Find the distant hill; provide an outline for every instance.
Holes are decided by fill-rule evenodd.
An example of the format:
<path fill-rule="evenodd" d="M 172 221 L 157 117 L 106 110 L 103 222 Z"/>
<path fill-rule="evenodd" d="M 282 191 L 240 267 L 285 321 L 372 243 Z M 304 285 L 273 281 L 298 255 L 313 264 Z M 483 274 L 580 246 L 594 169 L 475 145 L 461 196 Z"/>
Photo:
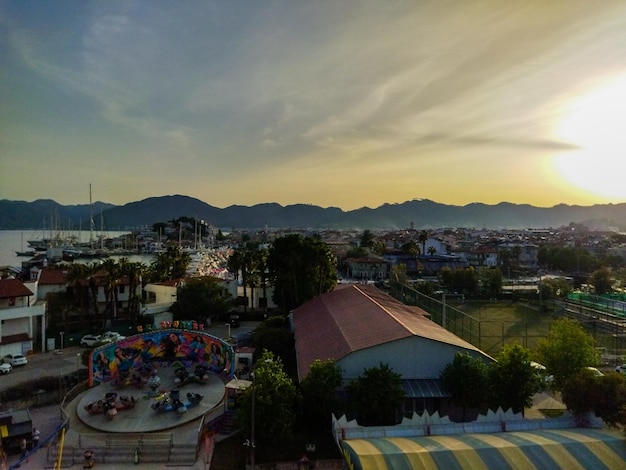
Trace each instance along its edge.
<path fill-rule="evenodd" d="M 463 206 L 446 205 L 427 200 L 415 200 L 397 204 L 385 204 L 376 208 L 362 208 L 350 211 L 344 211 L 335 207 L 323 208 L 318 206 L 301 204 L 284 206 L 274 203 L 267 203 L 250 206 L 235 205 L 224 208 L 217 208 L 197 199 L 181 195 L 173 195 L 151 198 L 118 206 L 101 202 L 94 203 L 92 207 L 85 205 L 62 206 L 51 200 L 39 200 L 32 202 L 0 200 L 0 230 L 18 230 L 57 227 L 61 229 L 89 230 L 89 221 L 92 213 L 97 229 L 101 230 L 101 219 L 105 230 L 127 230 L 160 222 L 165 222 L 185 216 L 200 219 L 213 226 L 230 229 L 277 228 L 350 229 L 389 230 L 413 226 L 417 229 L 424 228 L 457 227 L 480 228 L 553 228 L 565 226 L 573 222 L 585 225 L 592 229 L 626 231 L 626 203 L 588 206 L 571 206 L 563 204 L 547 208 L 542 208 L 524 204 L 501 203 L 496 205 L 474 203 Z"/>

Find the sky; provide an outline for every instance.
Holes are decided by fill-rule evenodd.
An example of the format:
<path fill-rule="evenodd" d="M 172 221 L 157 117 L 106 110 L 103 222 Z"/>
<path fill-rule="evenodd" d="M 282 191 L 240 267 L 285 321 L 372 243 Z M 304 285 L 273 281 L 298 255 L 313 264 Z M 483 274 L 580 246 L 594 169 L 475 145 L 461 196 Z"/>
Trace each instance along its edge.
<path fill-rule="evenodd" d="M 573 0 L 415 0 L 411 1 L 347 0 L 136 1 L 130 0 L 0 0 L 0 199 L 21 200 L 52 199 L 64 205 L 89 203 L 89 184 L 93 200 L 122 205 L 151 197 L 178 194 L 194 197 L 216 207 L 265 203 L 310 204 L 347 210 L 424 199 L 454 205 L 507 202 L 547 207 L 559 204 L 584 205 L 626 202 L 626 119 L 626 1 L 616 0 L 597 2 Z"/>

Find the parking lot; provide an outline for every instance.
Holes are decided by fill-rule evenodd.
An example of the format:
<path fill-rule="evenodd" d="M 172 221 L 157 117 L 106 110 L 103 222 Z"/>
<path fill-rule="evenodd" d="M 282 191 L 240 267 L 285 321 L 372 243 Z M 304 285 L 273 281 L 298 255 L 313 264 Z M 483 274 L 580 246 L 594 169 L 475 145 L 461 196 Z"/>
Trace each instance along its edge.
<path fill-rule="evenodd" d="M 10 373 L 0 376 L 0 390 L 34 379 L 47 376 L 61 376 L 70 374 L 81 368 L 86 368 L 81 363 L 80 356 L 83 348 L 77 347 L 71 347 L 58 352 L 34 353 L 27 356 L 28 364 L 21 366 L 15 366 Z"/>

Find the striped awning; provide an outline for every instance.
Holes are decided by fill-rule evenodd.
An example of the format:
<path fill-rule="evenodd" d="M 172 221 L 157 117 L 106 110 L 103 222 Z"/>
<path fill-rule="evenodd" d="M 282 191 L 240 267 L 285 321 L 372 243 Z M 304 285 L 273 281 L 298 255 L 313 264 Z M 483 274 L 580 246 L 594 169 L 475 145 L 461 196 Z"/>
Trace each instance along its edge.
<path fill-rule="evenodd" d="M 352 470 L 435 470 L 444 468 L 448 470 L 463 469 L 483 470 L 496 469 L 608 469 L 626 468 L 626 438 L 618 433 L 611 433 L 595 429 L 577 428 L 573 429 L 543 430 L 528 432 L 507 432 L 488 434 L 469 434 L 422 437 L 397 437 L 342 440 L 341 445 L 348 468 Z"/>
<path fill-rule="evenodd" d="M 411 398 L 439 398 L 450 397 L 450 394 L 443 389 L 441 380 L 437 379 L 402 379 L 402 384 L 406 397 Z"/>

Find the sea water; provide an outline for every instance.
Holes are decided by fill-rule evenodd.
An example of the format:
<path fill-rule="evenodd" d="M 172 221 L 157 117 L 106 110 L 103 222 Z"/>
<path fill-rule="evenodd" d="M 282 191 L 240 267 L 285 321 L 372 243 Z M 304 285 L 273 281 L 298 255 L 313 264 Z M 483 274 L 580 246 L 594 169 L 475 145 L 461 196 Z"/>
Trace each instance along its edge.
<path fill-rule="evenodd" d="M 0 232 L 0 266 L 21 267 L 23 261 L 27 261 L 30 257 L 23 257 L 16 254 L 17 251 L 28 251 L 33 249 L 28 246 L 28 240 L 36 240 L 50 237 L 50 234 L 44 234 L 40 232 L 35 232 L 31 230 L 5 230 Z M 149 265 L 154 259 L 154 255 L 150 254 L 144 255 L 111 256 L 112 259 L 118 259 L 124 257 L 128 259 L 132 262 L 140 262 Z M 76 237 L 78 242 L 87 242 L 94 235 L 88 231 L 76 231 L 71 234 Z M 130 233 L 123 231 L 106 232 L 106 236 L 110 238 L 114 238 Z M 89 259 L 85 258 L 74 262 L 92 263 L 98 261 L 98 259 Z"/>

